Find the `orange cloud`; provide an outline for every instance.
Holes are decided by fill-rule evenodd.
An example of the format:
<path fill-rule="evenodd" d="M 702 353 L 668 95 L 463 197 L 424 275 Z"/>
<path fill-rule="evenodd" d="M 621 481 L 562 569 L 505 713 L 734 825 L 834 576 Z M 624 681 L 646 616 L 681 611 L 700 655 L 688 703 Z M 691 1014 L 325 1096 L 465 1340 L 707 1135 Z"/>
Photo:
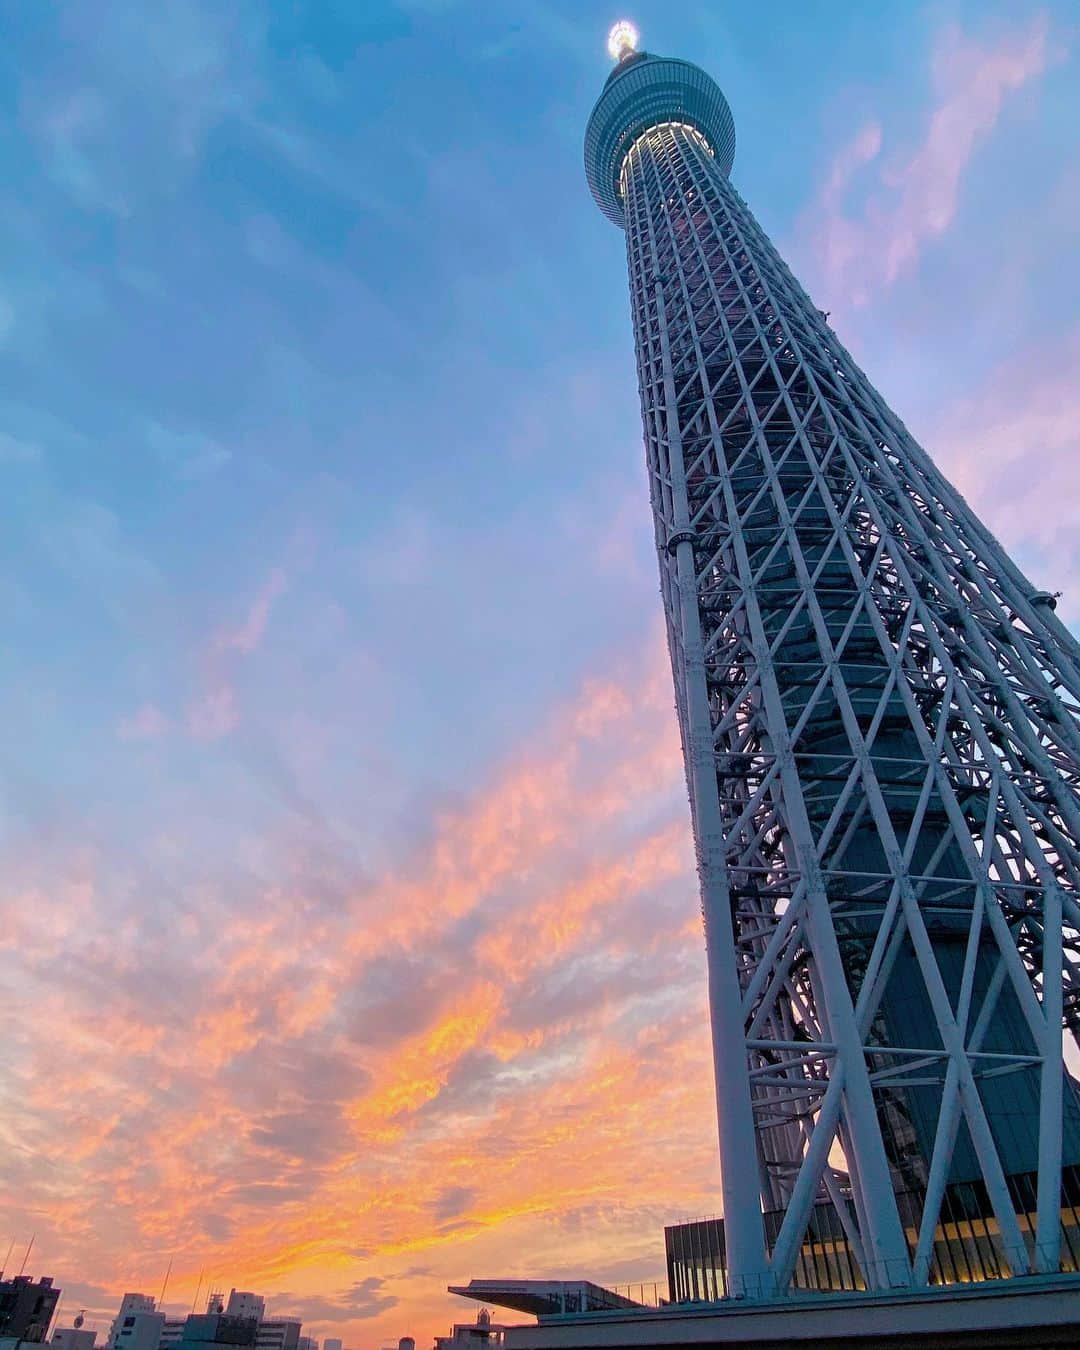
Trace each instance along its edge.
<path fill-rule="evenodd" d="M 54 956 L 30 963 L 34 997 L 13 1027 L 23 1164 L 3 1177 L 0 1202 L 15 1224 L 31 1224 L 53 1272 L 77 1271 L 117 1299 L 124 1287 L 153 1287 L 171 1256 L 174 1288 L 193 1291 L 200 1269 L 280 1297 L 324 1333 L 428 1336 L 459 1314 L 440 1289 L 470 1273 L 534 1270 L 595 1275 L 647 1267 L 659 1277 L 663 1220 L 701 1206 L 714 1151 L 702 960 L 684 790 L 664 652 L 658 640 L 650 670 L 592 680 L 472 796 L 433 815 L 412 854 L 323 898 L 294 860 L 174 900 L 186 921 L 148 927 L 137 911 L 106 928 L 108 906 L 124 903 L 85 871 L 47 898 L 72 962 L 69 981 L 56 986 Z"/>

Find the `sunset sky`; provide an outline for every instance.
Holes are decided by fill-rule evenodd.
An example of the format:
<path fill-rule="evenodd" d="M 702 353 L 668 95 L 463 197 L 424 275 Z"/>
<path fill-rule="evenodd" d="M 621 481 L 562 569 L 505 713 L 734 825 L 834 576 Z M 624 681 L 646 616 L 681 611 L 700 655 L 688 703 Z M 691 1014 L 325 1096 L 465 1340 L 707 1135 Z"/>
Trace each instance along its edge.
<path fill-rule="evenodd" d="M 445 1293 L 447 1283 L 502 1275 L 661 1281 L 663 1223 L 719 1208 L 700 925 L 643 467 L 622 237 L 591 203 L 581 163 L 583 126 L 609 68 L 603 42 L 618 9 L 581 0 L 76 0 L 63 4 L 0 2 L 0 550 L 3 866 L 0 870 L 0 1254 L 37 1236 L 28 1269 L 64 1287 L 63 1322 L 84 1306 L 103 1334 L 124 1290 L 158 1293 L 170 1259 L 169 1310 L 189 1310 L 198 1284 L 250 1289 L 356 1350 L 443 1332 L 475 1310 Z M 1080 155 L 1080 35 L 1074 3 L 643 0 L 628 8 L 648 49 L 698 61 L 726 90 L 738 133 L 733 180 L 863 367 L 1040 587 L 1064 593 L 1059 613 L 1080 623 Z"/>

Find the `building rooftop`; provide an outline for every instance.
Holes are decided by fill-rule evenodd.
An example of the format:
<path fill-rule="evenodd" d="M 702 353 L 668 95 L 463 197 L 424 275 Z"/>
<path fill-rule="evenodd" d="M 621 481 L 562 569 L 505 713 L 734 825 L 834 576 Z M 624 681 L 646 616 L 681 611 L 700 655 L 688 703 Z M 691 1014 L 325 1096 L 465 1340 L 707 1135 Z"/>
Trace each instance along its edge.
<path fill-rule="evenodd" d="M 448 1286 L 448 1292 L 540 1317 L 573 1313 L 607 1311 L 638 1308 L 642 1305 L 613 1291 L 586 1280 L 573 1281 L 474 1279 L 464 1286 Z"/>

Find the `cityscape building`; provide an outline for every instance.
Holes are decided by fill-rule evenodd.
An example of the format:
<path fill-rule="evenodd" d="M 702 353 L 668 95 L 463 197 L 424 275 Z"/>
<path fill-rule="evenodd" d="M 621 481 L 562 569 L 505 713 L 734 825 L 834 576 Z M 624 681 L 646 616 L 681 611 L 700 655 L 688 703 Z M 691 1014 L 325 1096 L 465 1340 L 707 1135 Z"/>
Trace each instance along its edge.
<path fill-rule="evenodd" d="M 301 1320 L 284 1318 L 264 1319 L 256 1325 L 255 1346 L 257 1350 L 298 1350 L 301 1333 Z"/>
<path fill-rule="evenodd" d="M 157 1308 L 154 1298 L 146 1294 L 126 1293 L 110 1329 L 106 1350 L 180 1350 L 190 1350 L 192 1345 L 228 1344 L 249 1345 L 255 1350 L 318 1350 L 317 1342 L 301 1336 L 302 1324 L 297 1318 L 270 1319 L 265 1316 L 265 1297 L 251 1292 L 232 1289 L 226 1302 L 221 1291 L 211 1290 L 207 1298 L 205 1313 L 170 1318 Z M 311 1343 L 302 1347 L 302 1341 Z"/>
<path fill-rule="evenodd" d="M 435 1337 L 433 1350 L 486 1350 L 486 1347 L 501 1347 L 504 1339 L 504 1327 L 493 1322 L 490 1312 L 485 1308 L 480 1308 L 474 1323 L 454 1323 L 449 1335 Z M 403 1349 L 399 1342 L 399 1350 Z"/>
<path fill-rule="evenodd" d="M 43 1277 L 35 1282 L 30 1276 L 20 1274 L 8 1279 L 0 1280 L 0 1338 L 37 1343 L 45 1341 L 62 1290 L 55 1287 L 51 1277 Z"/>
<path fill-rule="evenodd" d="M 661 583 L 701 887 L 725 1213 L 693 1260 L 714 1270 L 718 1282 L 697 1297 L 781 1295 L 796 1287 L 843 1287 L 812 1248 L 842 1244 L 851 1286 L 876 1290 L 1077 1269 L 1080 1184 L 1080 1103 L 1063 1058 L 1063 1026 L 1075 1032 L 1080 1008 L 1080 647 L 1055 615 L 1055 599 L 1027 580 L 886 404 L 781 259 L 729 179 L 735 148 L 734 120 L 719 86 L 694 64 L 637 51 L 628 32 L 613 33 L 617 62 L 588 121 L 585 174 L 600 211 L 625 231 L 640 392 Z"/>
<path fill-rule="evenodd" d="M 222 1312 L 214 1311 L 187 1316 L 180 1344 L 182 1350 L 206 1350 L 218 1346 L 255 1347 L 258 1323 L 253 1318 L 236 1316 Z"/>
<path fill-rule="evenodd" d="M 167 1319 L 164 1314 L 153 1309 L 139 1308 L 133 1311 L 124 1312 L 117 1318 L 115 1335 L 110 1337 L 109 1345 L 118 1350 L 163 1350 L 164 1346 L 174 1344 L 181 1339 L 185 1318 Z"/>
<path fill-rule="evenodd" d="M 61 1350 L 93 1350 L 97 1334 L 95 1330 L 77 1326 L 55 1328 L 49 1343 Z"/>
<path fill-rule="evenodd" d="M 165 1316 L 161 1325 L 158 1346 L 160 1350 L 168 1350 L 182 1340 L 187 1317 L 171 1317 Z"/>
<path fill-rule="evenodd" d="M 262 1320 L 265 1314 L 265 1300 L 262 1296 L 249 1292 L 231 1289 L 224 1311 L 231 1316 L 245 1318 L 249 1318 L 258 1322 Z"/>
<path fill-rule="evenodd" d="M 128 1350 L 134 1350 L 131 1337 L 135 1317 L 140 1314 L 156 1314 L 156 1301 L 151 1295 L 135 1292 L 126 1292 L 122 1297 L 120 1308 L 110 1327 L 106 1343 L 106 1350 L 121 1350 L 121 1345 Z M 139 1346 L 137 1350 L 154 1350 L 148 1346 Z"/>

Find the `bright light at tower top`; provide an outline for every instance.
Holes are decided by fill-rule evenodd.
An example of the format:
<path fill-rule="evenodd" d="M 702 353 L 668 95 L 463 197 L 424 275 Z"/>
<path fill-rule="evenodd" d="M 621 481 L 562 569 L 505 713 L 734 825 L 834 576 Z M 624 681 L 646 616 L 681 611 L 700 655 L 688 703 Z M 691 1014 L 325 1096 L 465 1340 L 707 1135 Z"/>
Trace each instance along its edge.
<path fill-rule="evenodd" d="M 637 49 L 639 35 L 635 26 L 627 20 L 620 20 L 611 29 L 608 36 L 607 47 L 609 54 L 614 61 L 621 61 Z"/>

